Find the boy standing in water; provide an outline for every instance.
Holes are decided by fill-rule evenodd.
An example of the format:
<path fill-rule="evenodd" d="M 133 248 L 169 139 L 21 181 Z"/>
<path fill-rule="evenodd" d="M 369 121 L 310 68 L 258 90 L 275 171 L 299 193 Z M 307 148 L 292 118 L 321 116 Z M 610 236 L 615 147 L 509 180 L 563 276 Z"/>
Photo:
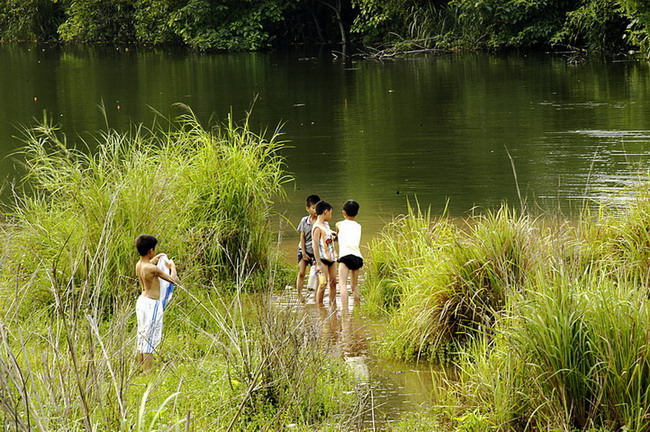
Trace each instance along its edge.
<path fill-rule="evenodd" d="M 338 276 L 342 307 L 343 311 L 347 311 L 348 307 L 348 296 L 347 285 L 348 273 L 350 276 L 350 287 L 353 295 L 355 307 L 360 304 L 360 297 L 357 291 L 357 286 L 359 270 L 363 265 L 363 259 L 360 250 L 361 225 L 355 221 L 360 206 L 355 200 L 349 200 L 344 203 L 342 212 L 344 219 L 336 224 L 336 230 L 338 234 L 339 250 Z"/>
<path fill-rule="evenodd" d="M 153 236 L 144 234 L 137 237 L 135 244 L 140 257 L 135 269 L 142 288 L 142 292 L 136 303 L 136 312 L 138 325 L 137 342 L 138 351 L 137 360 L 143 372 L 149 371 L 153 364 L 153 352 L 161 342 L 163 319 L 163 307 L 160 297 L 160 282 L 159 278 L 172 283 L 178 284 L 178 278 L 174 262 L 168 259 L 167 265 L 171 271 L 170 275 L 156 266 L 162 254 L 156 255 L 155 250 L 157 239 Z"/>
<path fill-rule="evenodd" d="M 306 198 L 306 210 L 309 214 L 302 218 L 297 228 L 300 234 L 300 239 L 298 247 L 298 272 L 296 284 L 299 301 L 303 301 L 302 293 L 302 289 L 304 285 L 304 280 L 307 267 L 315 264 L 314 257 L 314 253 L 312 241 L 312 227 L 317 218 L 316 211 L 316 205 L 321 199 L 316 195 L 311 195 Z"/>
<path fill-rule="evenodd" d="M 316 301 L 318 305 L 323 305 L 325 287 L 329 284 L 329 298 L 330 306 L 336 306 L 336 270 L 335 265 L 337 258 L 336 251 L 333 242 L 335 240 L 336 234 L 329 227 L 328 222 L 331 218 L 333 206 L 325 201 L 321 201 L 316 204 L 317 221 L 313 224 L 312 233 L 314 255 L 319 271 L 321 275 L 318 288 L 316 295 Z"/>

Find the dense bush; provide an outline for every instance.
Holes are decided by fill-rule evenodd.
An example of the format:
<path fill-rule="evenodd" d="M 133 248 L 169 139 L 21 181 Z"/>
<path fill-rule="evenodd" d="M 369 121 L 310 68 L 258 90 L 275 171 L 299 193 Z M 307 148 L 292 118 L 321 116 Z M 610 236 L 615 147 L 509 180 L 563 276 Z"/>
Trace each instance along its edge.
<path fill-rule="evenodd" d="M 647 31 L 650 20 L 649 8 L 642 2 L 619 0 L 564 0 L 555 2 L 510 0 L 393 1 L 388 0 L 357 0 L 359 12 L 352 30 L 373 42 L 391 41 L 403 44 L 403 39 L 413 39 L 423 46 L 456 49 L 494 49 L 512 47 L 551 47 L 556 44 L 587 48 L 596 52 L 615 53 L 621 50 L 638 47 L 647 50 Z"/>
<path fill-rule="evenodd" d="M 328 2 L 316 0 L 303 0 L 296 2 L 283 0 L 75 0 L 0 0 L 0 41 L 60 41 L 74 43 L 141 44 L 152 45 L 181 43 L 191 48 L 201 50 L 255 50 L 267 47 L 276 39 L 298 42 L 323 42 L 339 38 L 340 30 L 334 9 L 330 8 Z M 344 2 L 347 8 L 342 5 L 335 9 L 340 13 L 349 9 L 349 2 Z"/>

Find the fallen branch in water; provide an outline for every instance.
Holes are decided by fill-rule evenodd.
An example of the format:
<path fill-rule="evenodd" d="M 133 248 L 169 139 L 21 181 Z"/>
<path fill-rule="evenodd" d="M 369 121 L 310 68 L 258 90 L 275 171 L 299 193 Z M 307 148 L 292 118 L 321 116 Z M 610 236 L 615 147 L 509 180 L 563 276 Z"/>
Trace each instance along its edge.
<path fill-rule="evenodd" d="M 367 59 L 377 59 L 375 60 L 392 59 L 411 55 L 432 54 L 447 54 L 451 52 L 449 50 L 437 48 L 432 48 L 427 45 L 432 41 L 429 39 L 424 39 L 406 40 L 400 37 L 400 40 L 382 49 L 374 48 L 370 48 L 371 53 L 366 52 L 363 56 Z"/>

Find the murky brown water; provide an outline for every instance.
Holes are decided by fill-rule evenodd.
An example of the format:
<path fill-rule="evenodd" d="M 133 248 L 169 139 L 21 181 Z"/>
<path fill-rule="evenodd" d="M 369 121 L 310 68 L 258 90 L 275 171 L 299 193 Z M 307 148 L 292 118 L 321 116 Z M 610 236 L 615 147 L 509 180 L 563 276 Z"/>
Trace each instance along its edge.
<path fill-rule="evenodd" d="M 306 299 L 305 303 L 298 302 L 294 287 L 287 287 L 283 293 L 275 297 L 276 304 L 282 307 L 305 313 L 316 327 L 320 329 L 321 337 L 330 349 L 331 355 L 343 357 L 361 385 L 370 389 L 368 407 L 361 421 L 363 427 L 369 430 L 383 430 L 389 423 L 399 420 L 404 414 L 429 408 L 436 403 L 434 388 L 435 379 L 440 373 L 440 368 L 427 364 L 418 364 L 385 359 L 377 354 L 380 333 L 385 330 L 386 321 L 380 318 L 365 316 L 350 304 L 348 312 L 342 310 L 339 296 L 337 296 L 337 308 L 331 309 L 326 295 L 323 307 L 316 306 L 313 291 L 305 290 Z"/>

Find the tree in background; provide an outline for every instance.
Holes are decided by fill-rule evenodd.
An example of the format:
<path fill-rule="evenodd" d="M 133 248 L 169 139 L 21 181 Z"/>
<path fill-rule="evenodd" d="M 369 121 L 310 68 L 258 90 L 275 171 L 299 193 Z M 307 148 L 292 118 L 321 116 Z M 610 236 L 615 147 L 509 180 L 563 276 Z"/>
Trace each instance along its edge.
<path fill-rule="evenodd" d="M 0 0 L 0 41 L 42 41 L 57 40 L 62 42 L 159 45 L 174 43 L 200 50 L 258 50 L 274 44 L 347 43 L 352 39 L 370 45 L 387 44 L 452 49 L 548 48 L 558 44 L 589 49 L 595 52 L 612 53 L 638 48 L 650 53 L 650 2 L 645 0 L 337 0 Z"/>
<path fill-rule="evenodd" d="M 255 50 L 268 46 L 271 36 L 267 30 L 269 24 L 279 21 L 283 18 L 283 11 L 287 8 L 288 0 L 188 0 L 185 5 L 176 11 L 172 28 L 184 43 L 191 47 L 203 50 L 209 49 L 230 50 Z"/>
<path fill-rule="evenodd" d="M 628 35 L 631 43 L 639 46 L 646 54 L 650 56 L 650 3 L 646 0 L 618 0 L 625 14 L 629 17 L 631 21 L 628 27 Z"/>
<path fill-rule="evenodd" d="M 135 25 L 135 35 L 137 42 L 149 45 L 156 45 L 180 42 L 181 38 L 175 31 L 175 24 L 178 17 L 178 10 L 181 9 L 186 2 L 185 0 L 135 0 L 135 7 L 134 17 Z"/>
<path fill-rule="evenodd" d="M 62 40 L 66 42 L 125 44 L 135 42 L 134 10 L 134 0 L 64 0 L 66 20 L 59 28 L 59 33 Z"/>
<path fill-rule="evenodd" d="M 0 41 L 27 41 L 48 40 L 56 38 L 57 30 L 59 26 L 64 20 L 64 16 L 62 4 L 56 0 L 0 0 Z"/>

